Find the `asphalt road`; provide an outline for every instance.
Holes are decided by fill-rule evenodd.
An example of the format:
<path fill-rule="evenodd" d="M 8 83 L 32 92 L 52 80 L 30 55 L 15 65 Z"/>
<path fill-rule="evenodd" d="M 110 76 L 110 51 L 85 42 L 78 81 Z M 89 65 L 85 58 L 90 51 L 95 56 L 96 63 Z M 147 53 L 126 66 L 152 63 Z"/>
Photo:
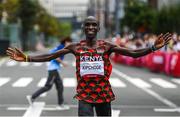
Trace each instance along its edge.
<path fill-rule="evenodd" d="M 46 69 L 47 63 L 29 63 L 17 62 L 10 60 L 7 58 L 0 60 L 0 117 L 46 117 L 69 116 L 77 116 L 77 100 L 72 99 L 76 92 L 76 87 L 75 68 L 74 57 L 71 55 L 69 55 L 64 58 L 68 65 L 68 67 L 62 69 L 60 73 L 65 87 L 64 92 L 65 104 L 71 107 L 69 110 L 60 110 L 56 109 L 57 103 L 57 99 L 56 90 L 54 86 L 51 90 L 43 95 L 37 99 L 33 106 L 30 106 L 26 98 L 27 95 L 31 95 L 34 91 L 43 86 L 45 80 L 47 76 L 47 71 Z M 167 76 L 163 74 L 159 74 L 150 72 L 146 69 L 141 68 L 137 68 L 115 64 L 113 64 L 113 69 L 112 74 L 110 80 L 112 87 L 116 97 L 116 100 L 112 102 L 112 112 L 114 117 L 131 117 L 135 116 L 142 117 L 150 116 L 157 117 L 163 116 L 167 117 L 167 116 L 171 117 L 180 116 L 180 79 Z"/>

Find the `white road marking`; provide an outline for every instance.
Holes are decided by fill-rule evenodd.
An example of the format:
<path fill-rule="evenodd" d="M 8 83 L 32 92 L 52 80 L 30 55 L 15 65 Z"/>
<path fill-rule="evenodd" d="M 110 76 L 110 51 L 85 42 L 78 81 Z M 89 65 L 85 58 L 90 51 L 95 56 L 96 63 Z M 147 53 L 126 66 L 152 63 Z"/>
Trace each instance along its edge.
<path fill-rule="evenodd" d="M 26 67 L 27 66 L 31 64 L 28 62 L 20 62 L 20 66 L 22 67 Z"/>
<path fill-rule="evenodd" d="M 46 62 L 46 66 L 49 66 L 50 62 Z"/>
<path fill-rule="evenodd" d="M 5 84 L 10 81 L 10 78 L 0 77 L 0 87 L 4 85 Z"/>
<path fill-rule="evenodd" d="M 25 107 L 8 107 L 7 110 L 27 110 L 29 108 Z"/>
<path fill-rule="evenodd" d="M 43 87 L 45 85 L 46 81 L 47 78 L 42 78 L 39 82 L 37 86 L 39 87 Z"/>
<path fill-rule="evenodd" d="M 42 111 L 45 105 L 45 102 L 34 102 L 32 106 L 29 107 L 23 116 L 24 117 L 40 117 Z"/>
<path fill-rule="evenodd" d="M 180 79 L 172 79 L 172 81 L 178 84 L 180 84 Z"/>
<path fill-rule="evenodd" d="M 46 91 L 45 93 L 41 94 L 40 97 L 46 97 L 47 95 Z"/>
<path fill-rule="evenodd" d="M 113 110 L 112 108 L 112 117 L 119 117 L 120 115 L 120 110 Z"/>
<path fill-rule="evenodd" d="M 3 59 L 0 60 L 0 66 L 2 66 L 2 65 L 5 61 L 4 57 Z"/>
<path fill-rule="evenodd" d="M 174 84 L 160 78 L 151 78 L 150 81 L 157 85 L 162 87 L 165 88 L 176 88 L 178 87 Z"/>
<path fill-rule="evenodd" d="M 141 79 L 137 78 L 132 78 L 134 79 L 128 79 L 132 81 L 130 82 L 139 87 L 146 88 L 151 88 L 152 86 L 146 82 Z"/>
<path fill-rule="evenodd" d="M 15 87 L 25 87 L 32 82 L 33 78 L 29 77 L 23 77 L 21 78 L 14 83 L 13 84 L 12 86 Z"/>
<path fill-rule="evenodd" d="M 155 108 L 154 111 L 157 112 L 180 112 L 180 108 Z"/>
<path fill-rule="evenodd" d="M 35 63 L 37 62 L 33 63 L 33 66 L 39 67 L 40 66 L 44 64 L 41 62 Z"/>
<path fill-rule="evenodd" d="M 64 87 L 76 87 L 77 86 L 77 82 L 75 78 L 63 78 L 63 83 Z"/>
<path fill-rule="evenodd" d="M 17 65 L 17 62 L 13 60 L 8 61 L 6 64 L 9 68 L 10 67 Z"/>
<path fill-rule="evenodd" d="M 144 88 L 137 85 L 134 86 L 136 86 L 147 93 L 154 97 L 158 100 L 165 104 L 166 105 L 172 108 L 177 108 L 178 106 L 164 97 L 161 96 L 157 93 L 152 90 L 148 89 L 149 88 Z M 125 79 L 131 83 L 134 84 L 131 79 L 133 79 L 133 78 L 125 74 L 114 68 L 113 67 L 113 72 L 124 79 Z"/>
<path fill-rule="evenodd" d="M 109 79 L 110 81 L 111 86 L 116 87 L 126 87 L 126 84 L 122 82 L 119 78 L 111 78 Z"/>

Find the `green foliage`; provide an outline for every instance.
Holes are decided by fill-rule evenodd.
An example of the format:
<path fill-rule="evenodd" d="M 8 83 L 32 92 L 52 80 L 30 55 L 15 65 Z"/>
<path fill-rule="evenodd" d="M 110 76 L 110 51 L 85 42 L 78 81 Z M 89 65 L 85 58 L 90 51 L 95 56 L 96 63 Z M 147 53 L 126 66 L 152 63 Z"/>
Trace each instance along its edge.
<path fill-rule="evenodd" d="M 180 28 L 179 30 L 180 24 L 180 15 L 179 17 L 180 9 L 180 4 L 177 4 L 177 5 L 169 7 L 165 7 L 159 11 L 157 18 L 157 25 L 156 29 L 158 29 L 155 31 L 160 32 L 176 32 L 180 33 Z"/>
<path fill-rule="evenodd" d="M 142 2 L 140 2 L 137 0 L 128 0 L 127 2 L 127 6 L 125 8 L 125 16 L 122 20 L 122 26 L 129 26 L 130 29 L 136 31 L 140 28 L 142 27 L 146 30 L 148 31 L 152 31 L 154 27 L 153 26 L 155 19 L 156 13 L 155 13 L 156 11 L 149 7 L 146 3 Z"/>
<path fill-rule="evenodd" d="M 71 24 L 69 23 L 61 23 L 54 17 L 48 14 L 45 9 L 41 7 L 38 1 L 32 0 L 7 0 L 6 3 L 0 3 L 0 14 L 5 10 L 7 12 L 8 16 L 8 23 L 17 23 L 18 19 L 20 19 L 23 31 L 23 32 L 27 33 L 29 31 L 34 29 L 34 25 L 38 25 L 39 26 L 39 30 L 37 31 L 45 33 L 45 35 L 50 36 L 65 36 L 70 35 L 71 29 Z M 0 16 L 1 19 L 2 15 L 0 15 Z"/>
<path fill-rule="evenodd" d="M 131 30 L 136 31 L 141 27 L 145 28 L 146 31 L 156 33 L 175 32 L 176 32 L 180 33 L 180 28 L 179 30 L 180 24 L 180 15 L 179 17 L 180 9 L 180 4 L 174 5 L 170 7 L 165 7 L 158 11 L 149 7 L 148 5 L 143 2 L 141 2 L 137 0 L 127 0 L 127 5 L 125 8 L 125 16 L 122 20 L 122 26 L 128 26 Z"/>
<path fill-rule="evenodd" d="M 20 3 L 19 8 L 18 16 L 21 20 L 21 21 L 23 28 L 24 31 L 28 31 L 32 29 L 36 19 L 36 13 L 38 12 L 39 6 L 40 5 L 36 4 L 38 3 L 31 0 L 19 0 L 19 5 Z"/>
<path fill-rule="evenodd" d="M 8 15 L 7 20 L 9 23 L 13 23 L 17 22 L 17 20 L 18 16 L 17 18 L 19 7 L 19 0 L 6 0 L 6 2 L 4 3 L 0 3 L 0 15 L 1 13 L 2 14 L 3 13 L 1 12 L 6 11 Z M 2 15 L 1 15 L 0 16 L 1 19 L 2 17 Z"/>
<path fill-rule="evenodd" d="M 39 32 L 40 30 L 40 32 L 44 32 L 46 36 L 47 35 L 59 37 L 60 36 L 65 36 L 70 35 L 71 30 L 71 26 L 70 23 L 62 23 L 59 21 L 58 20 L 58 19 L 48 14 L 47 14 L 45 10 L 41 9 L 41 12 L 38 13 L 38 18 L 37 16 L 36 24 L 38 24 L 40 28 Z"/>
<path fill-rule="evenodd" d="M 63 37 L 70 36 L 72 29 L 71 23 L 67 22 L 62 22 L 64 23 L 60 23 L 59 30 L 60 35 L 58 36 Z"/>

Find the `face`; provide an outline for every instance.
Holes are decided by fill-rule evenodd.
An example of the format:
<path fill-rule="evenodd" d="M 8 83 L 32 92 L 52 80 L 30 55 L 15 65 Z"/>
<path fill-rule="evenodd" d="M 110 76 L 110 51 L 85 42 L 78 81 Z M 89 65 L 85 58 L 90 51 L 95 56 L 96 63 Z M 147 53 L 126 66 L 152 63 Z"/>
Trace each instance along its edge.
<path fill-rule="evenodd" d="M 97 33 L 99 30 L 99 26 L 97 22 L 98 21 L 86 21 L 84 25 L 84 30 L 86 37 L 92 38 L 96 37 Z"/>

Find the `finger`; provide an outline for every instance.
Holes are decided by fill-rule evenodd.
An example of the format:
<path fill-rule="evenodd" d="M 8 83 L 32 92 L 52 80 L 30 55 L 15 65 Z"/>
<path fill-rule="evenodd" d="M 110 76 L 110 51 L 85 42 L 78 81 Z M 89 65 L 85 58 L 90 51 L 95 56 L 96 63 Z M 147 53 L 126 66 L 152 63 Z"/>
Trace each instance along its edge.
<path fill-rule="evenodd" d="M 166 38 L 165 41 L 166 42 L 170 41 L 172 38 L 172 36 L 170 36 Z"/>
<path fill-rule="evenodd" d="M 16 51 L 12 48 L 8 48 L 7 50 L 12 52 Z"/>
<path fill-rule="evenodd" d="M 10 59 L 12 59 L 16 61 L 18 60 L 13 57 L 10 57 Z"/>
<path fill-rule="evenodd" d="M 13 55 L 11 54 L 6 54 L 10 57 Z"/>
<path fill-rule="evenodd" d="M 23 53 L 23 52 L 19 50 L 19 49 L 15 47 L 15 50 L 19 53 Z"/>
<path fill-rule="evenodd" d="M 170 33 L 164 38 L 167 40 L 172 39 L 172 34 Z"/>
<path fill-rule="evenodd" d="M 158 39 L 162 38 L 163 34 L 161 33 L 162 34 L 158 35 Z"/>
<path fill-rule="evenodd" d="M 6 54 L 11 55 L 14 53 L 10 51 L 6 51 Z"/>
<path fill-rule="evenodd" d="M 163 39 L 166 39 L 169 35 L 170 33 L 169 32 L 163 35 Z"/>
<path fill-rule="evenodd" d="M 14 58 L 10 56 L 10 59 L 14 59 Z"/>
<path fill-rule="evenodd" d="M 169 43 L 170 42 L 166 42 L 165 45 L 168 45 Z"/>
<path fill-rule="evenodd" d="M 6 54 L 9 56 L 14 55 L 11 53 L 7 52 Z"/>
<path fill-rule="evenodd" d="M 172 38 L 172 36 L 171 36 L 167 38 L 167 41 L 170 41 Z"/>
<path fill-rule="evenodd" d="M 171 33 L 167 33 L 165 37 L 165 38 L 170 37 L 173 35 Z"/>

